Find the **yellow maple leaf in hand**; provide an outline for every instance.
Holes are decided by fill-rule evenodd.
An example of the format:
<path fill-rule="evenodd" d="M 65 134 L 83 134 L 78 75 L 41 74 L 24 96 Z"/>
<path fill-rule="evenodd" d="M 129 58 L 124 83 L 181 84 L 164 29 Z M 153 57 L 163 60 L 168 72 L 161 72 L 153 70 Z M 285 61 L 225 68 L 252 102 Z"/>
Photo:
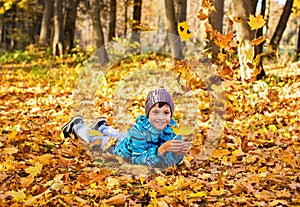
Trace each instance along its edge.
<path fill-rule="evenodd" d="M 176 135 L 180 135 L 184 136 L 189 135 L 193 133 L 193 130 L 191 126 L 185 125 L 181 125 L 179 126 L 172 126 L 173 131 Z"/>
<path fill-rule="evenodd" d="M 256 18 L 254 15 L 250 14 L 249 20 L 248 22 L 249 26 L 250 24 L 251 30 L 255 30 L 260 28 L 264 26 L 266 22 L 266 21 L 263 17 L 262 15 L 258 15 Z"/>
<path fill-rule="evenodd" d="M 180 36 L 182 41 L 187 41 L 191 38 L 193 34 L 189 29 L 189 27 L 188 22 L 184 21 L 186 22 L 179 22 L 178 24 L 178 28 L 177 28 L 179 36 Z"/>

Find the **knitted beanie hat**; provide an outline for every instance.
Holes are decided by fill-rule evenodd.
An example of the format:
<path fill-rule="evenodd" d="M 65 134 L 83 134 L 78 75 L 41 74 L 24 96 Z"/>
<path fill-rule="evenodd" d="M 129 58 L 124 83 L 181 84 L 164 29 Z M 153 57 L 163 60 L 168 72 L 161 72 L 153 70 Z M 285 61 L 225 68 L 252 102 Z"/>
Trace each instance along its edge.
<path fill-rule="evenodd" d="M 171 117 L 174 111 L 174 105 L 172 97 L 167 91 L 168 90 L 162 89 L 157 89 L 152 91 L 148 94 L 146 101 L 145 108 L 146 117 L 147 116 L 149 116 L 149 113 L 151 109 L 156 103 L 161 102 L 165 102 L 170 106 L 171 112 Z"/>

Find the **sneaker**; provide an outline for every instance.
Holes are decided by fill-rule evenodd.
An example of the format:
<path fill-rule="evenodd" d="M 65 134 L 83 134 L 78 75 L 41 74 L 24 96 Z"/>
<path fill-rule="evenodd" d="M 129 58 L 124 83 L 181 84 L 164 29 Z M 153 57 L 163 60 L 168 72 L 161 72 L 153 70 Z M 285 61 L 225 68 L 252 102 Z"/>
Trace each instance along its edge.
<path fill-rule="evenodd" d="M 107 125 L 106 120 L 105 118 L 101 117 L 102 118 L 98 118 L 94 124 L 89 127 L 93 130 L 98 130 L 99 129 L 101 125 Z"/>
<path fill-rule="evenodd" d="M 71 136 L 71 134 L 74 134 L 73 130 L 73 126 L 76 124 L 80 123 L 84 123 L 82 116 L 74 116 L 69 122 L 62 127 L 62 131 L 64 138 L 72 137 Z"/>

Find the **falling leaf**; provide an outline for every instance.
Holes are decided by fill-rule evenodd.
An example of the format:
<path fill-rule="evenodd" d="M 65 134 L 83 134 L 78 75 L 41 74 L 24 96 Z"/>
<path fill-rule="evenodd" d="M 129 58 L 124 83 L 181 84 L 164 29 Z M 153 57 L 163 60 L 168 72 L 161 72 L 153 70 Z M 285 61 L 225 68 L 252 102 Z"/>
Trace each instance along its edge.
<path fill-rule="evenodd" d="M 257 46 L 264 42 L 266 39 L 266 35 L 262 35 L 264 36 L 261 36 L 257 38 L 252 40 L 251 43 L 253 46 Z"/>
<path fill-rule="evenodd" d="M 198 16 L 197 16 L 200 21 L 203 20 L 207 19 L 209 16 L 209 15 L 204 13 L 203 9 L 200 9 L 198 13 Z"/>
<path fill-rule="evenodd" d="M 184 21 L 186 22 L 179 22 L 178 25 L 178 30 L 177 28 L 178 33 L 181 38 L 182 41 L 187 41 L 191 38 L 193 34 L 189 29 L 189 27 L 188 22 Z"/>
<path fill-rule="evenodd" d="M 16 191 L 12 190 L 13 191 L 8 191 L 7 194 L 13 197 L 14 200 L 18 202 L 23 202 L 26 197 L 26 194 L 21 190 Z"/>
<path fill-rule="evenodd" d="M 264 26 L 266 22 L 266 21 L 263 17 L 262 15 L 258 15 L 256 18 L 254 15 L 250 14 L 249 20 L 248 22 L 249 26 L 250 24 L 251 30 L 255 30 L 260 28 Z"/>
<path fill-rule="evenodd" d="M 27 173 L 31 174 L 28 176 L 34 177 L 41 173 L 42 169 L 43 169 L 43 165 L 38 162 L 36 162 L 34 167 L 29 167 L 25 169 L 26 173 Z"/>

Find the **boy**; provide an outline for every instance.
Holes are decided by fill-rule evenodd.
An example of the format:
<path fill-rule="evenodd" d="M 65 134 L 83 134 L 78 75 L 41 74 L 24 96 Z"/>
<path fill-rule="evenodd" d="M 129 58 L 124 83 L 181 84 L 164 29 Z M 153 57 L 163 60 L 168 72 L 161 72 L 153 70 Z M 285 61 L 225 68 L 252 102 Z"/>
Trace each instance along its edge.
<path fill-rule="evenodd" d="M 99 130 L 104 136 L 89 137 L 88 126 L 84 125 L 82 117 L 78 116 L 72 118 L 62 129 L 64 136 L 67 137 L 72 133 L 88 142 L 91 142 L 96 139 L 101 139 L 101 149 L 103 150 L 104 145 L 111 136 L 119 138 L 114 146 L 107 150 L 112 153 L 120 156 L 128 162 L 132 164 L 139 164 L 151 166 L 153 167 L 164 168 L 175 165 L 182 161 L 183 157 L 187 154 L 189 148 L 187 143 L 182 141 L 182 137 L 175 134 L 172 129 L 172 126 L 176 126 L 175 122 L 172 118 L 174 111 L 174 104 L 171 95 L 164 89 L 157 89 L 150 92 L 147 97 L 145 107 L 145 115 L 138 117 L 137 121 L 128 132 L 126 136 L 106 125 L 105 119 L 98 120 L 91 128 L 92 129 Z"/>

